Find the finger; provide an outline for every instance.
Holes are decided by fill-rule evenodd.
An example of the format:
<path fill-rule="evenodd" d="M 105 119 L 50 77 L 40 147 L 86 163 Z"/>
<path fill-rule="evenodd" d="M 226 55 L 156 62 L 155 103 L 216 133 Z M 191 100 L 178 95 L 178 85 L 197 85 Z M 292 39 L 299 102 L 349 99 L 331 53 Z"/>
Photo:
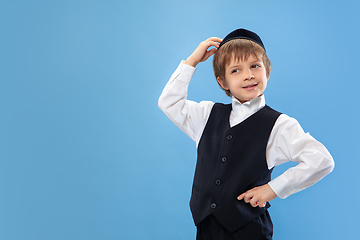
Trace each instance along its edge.
<path fill-rule="evenodd" d="M 245 195 L 244 197 L 244 201 L 247 203 L 251 203 L 251 202 L 253 198 L 252 195 L 250 198 L 249 195 Z"/>
<path fill-rule="evenodd" d="M 256 205 L 262 208 L 266 206 L 266 201 L 264 202 L 265 201 L 260 201 L 260 200 L 256 202 Z"/>
<path fill-rule="evenodd" d="M 222 39 L 214 37 L 215 38 L 210 38 L 202 42 L 202 44 L 204 44 L 207 48 L 211 46 L 213 46 L 218 47 L 222 41 Z"/>
<path fill-rule="evenodd" d="M 257 198 L 252 198 L 250 202 L 249 202 L 252 207 L 262 206 L 260 204 L 260 200 L 256 199 Z"/>
<path fill-rule="evenodd" d="M 211 41 L 212 41 L 220 43 L 224 40 L 218 37 L 211 37 L 206 40 Z"/>
<path fill-rule="evenodd" d="M 257 207 L 258 206 L 258 202 L 250 201 L 249 204 L 253 207 Z"/>
<path fill-rule="evenodd" d="M 206 48 L 206 50 L 212 47 L 219 48 L 220 44 L 217 42 L 212 41 L 210 42 L 206 42 L 202 43 L 204 44 L 203 46 L 205 50 Z"/>
<path fill-rule="evenodd" d="M 211 50 L 207 51 L 202 60 L 203 61 L 207 60 L 210 56 L 214 54 L 217 50 L 216 48 L 212 48 L 214 49 L 209 49 Z"/>
<path fill-rule="evenodd" d="M 214 46 L 218 48 L 220 45 L 220 43 L 223 41 L 213 41 L 211 42 L 213 45 Z"/>
<path fill-rule="evenodd" d="M 248 190 L 250 191 L 245 192 L 244 196 L 244 200 L 246 203 L 250 203 L 250 201 L 252 201 L 254 197 L 254 194 L 252 190 Z"/>
<path fill-rule="evenodd" d="M 244 197 L 245 193 L 242 194 L 237 197 L 238 200 L 242 200 Z"/>

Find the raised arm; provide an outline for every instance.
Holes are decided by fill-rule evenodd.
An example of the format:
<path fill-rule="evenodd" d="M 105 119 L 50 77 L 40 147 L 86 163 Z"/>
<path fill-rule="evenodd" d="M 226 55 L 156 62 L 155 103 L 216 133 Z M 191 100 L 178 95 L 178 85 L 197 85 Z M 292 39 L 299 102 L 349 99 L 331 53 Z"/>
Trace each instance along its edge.
<path fill-rule="evenodd" d="M 212 107 L 214 103 L 207 101 L 197 103 L 186 99 L 187 95 L 188 86 L 193 75 L 196 69 L 196 65 L 201 62 L 206 61 L 210 56 L 216 52 L 216 48 L 208 49 L 212 47 L 218 47 L 222 39 L 213 37 L 215 38 L 210 38 L 199 44 L 199 45 L 192 54 L 188 57 L 186 61 L 182 61 L 166 85 L 158 101 L 159 108 L 168 116 L 171 121 L 197 143 L 198 143 Z"/>

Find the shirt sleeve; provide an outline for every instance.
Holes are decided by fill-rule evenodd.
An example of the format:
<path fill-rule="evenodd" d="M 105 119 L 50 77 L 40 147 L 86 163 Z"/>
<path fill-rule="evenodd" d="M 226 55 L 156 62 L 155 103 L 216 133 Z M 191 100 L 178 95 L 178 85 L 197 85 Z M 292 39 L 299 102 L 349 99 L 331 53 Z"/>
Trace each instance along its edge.
<path fill-rule="evenodd" d="M 203 101 L 199 103 L 185 99 L 187 98 L 188 86 L 192 77 L 195 72 L 196 68 L 193 67 L 186 64 L 182 61 L 177 68 L 166 85 L 158 101 L 158 106 L 175 125 L 177 126 L 193 140 L 198 144 L 214 103 L 210 101 Z"/>
<path fill-rule="evenodd" d="M 281 175 L 269 182 L 270 186 L 277 195 L 281 198 L 285 198 L 314 184 L 320 180 L 332 171 L 334 167 L 334 162 L 332 157 L 324 145 L 312 137 L 309 133 L 305 133 L 298 122 L 294 119 L 282 113 L 277 120 L 270 136 L 267 148 L 267 158 L 269 169 L 277 165 L 290 161 L 299 162 L 296 166 L 288 169 Z"/>

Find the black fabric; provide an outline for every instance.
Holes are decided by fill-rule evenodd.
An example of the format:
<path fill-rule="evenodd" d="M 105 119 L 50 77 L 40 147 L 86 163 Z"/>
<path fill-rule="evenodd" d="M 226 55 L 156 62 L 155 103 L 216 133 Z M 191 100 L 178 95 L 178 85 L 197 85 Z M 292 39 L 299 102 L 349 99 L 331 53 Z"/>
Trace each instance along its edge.
<path fill-rule="evenodd" d="M 265 47 L 260 37 L 255 33 L 251 31 L 244 29 L 237 29 L 230 33 L 224 38 L 219 47 L 219 48 L 227 42 L 231 40 L 238 39 L 247 39 L 255 42 L 265 49 Z"/>
<path fill-rule="evenodd" d="M 266 150 L 268 139 L 274 124 L 280 113 L 266 106 L 239 124 L 231 128 L 229 124 L 229 116 L 232 108 L 230 104 L 226 105 L 217 103 L 213 107 L 198 146 L 198 158 L 195 172 L 190 206 L 195 224 L 196 226 L 209 215 L 212 214 L 228 231 L 232 232 L 244 226 L 264 213 L 270 206 L 269 202 L 264 208 L 257 207 L 253 208 L 250 204 L 237 200 L 237 196 L 244 192 L 257 186 L 263 185 L 267 183 L 271 180 L 271 172 L 268 168 L 266 160 Z"/>
<path fill-rule="evenodd" d="M 203 220 L 197 227 L 197 233 L 196 240 L 272 240 L 273 232 L 273 226 L 268 210 L 266 212 L 243 227 L 239 229 L 234 232 L 230 232 L 221 225 L 216 219 L 213 215 L 210 215 Z"/>

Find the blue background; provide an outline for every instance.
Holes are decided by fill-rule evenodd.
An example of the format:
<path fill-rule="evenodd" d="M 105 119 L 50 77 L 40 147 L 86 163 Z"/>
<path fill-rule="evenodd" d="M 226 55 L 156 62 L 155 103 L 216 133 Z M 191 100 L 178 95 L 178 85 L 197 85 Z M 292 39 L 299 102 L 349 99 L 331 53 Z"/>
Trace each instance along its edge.
<path fill-rule="evenodd" d="M 183 133 L 158 109 L 157 100 L 168 79 L 182 59 L 186 59 L 200 42 L 211 36 L 223 37 L 232 30 L 242 27 L 255 31 L 262 37 L 273 65 L 271 77 L 265 95 L 269 105 L 297 119 L 304 129 L 324 144 L 333 156 L 336 164 L 335 171 L 315 185 L 284 200 L 275 199 L 270 210 L 275 226 L 274 239 L 358 239 L 359 217 L 359 139 L 358 95 L 359 83 L 359 1 L 348 1 L 195 1 L 143 0 L 121 1 L 110 0 L 64 1 L 20 1 L 0 0 L 0 240 L 121 239 L 195 239 L 195 231 L 188 205 L 196 157 L 196 145 Z M 190 86 L 188 98 L 196 101 L 207 100 L 226 102 L 231 101 L 219 88 L 213 76 L 211 60 L 199 65 Z M 275 169 L 274 178 L 292 165 L 285 164 Z"/>

